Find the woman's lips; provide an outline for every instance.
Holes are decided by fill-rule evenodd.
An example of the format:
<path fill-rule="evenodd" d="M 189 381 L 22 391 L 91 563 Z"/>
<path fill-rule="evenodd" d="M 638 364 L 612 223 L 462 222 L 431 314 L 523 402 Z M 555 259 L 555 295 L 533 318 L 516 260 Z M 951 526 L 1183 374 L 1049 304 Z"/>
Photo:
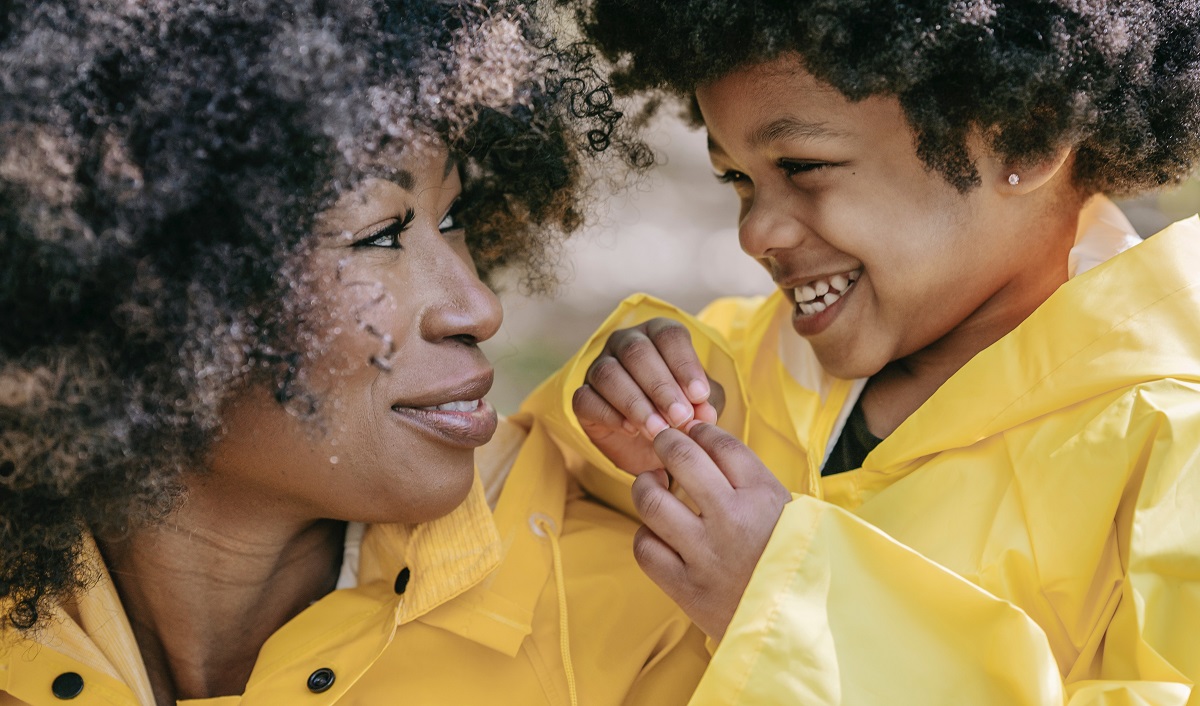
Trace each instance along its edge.
<path fill-rule="evenodd" d="M 416 407 L 394 406 L 392 409 L 400 423 L 413 427 L 451 446 L 462 448 L 476 448 L 488 442 L 495 433 L 498 423 L 496 411 L 485 399 L 449 402 L 435 407 Z"/>

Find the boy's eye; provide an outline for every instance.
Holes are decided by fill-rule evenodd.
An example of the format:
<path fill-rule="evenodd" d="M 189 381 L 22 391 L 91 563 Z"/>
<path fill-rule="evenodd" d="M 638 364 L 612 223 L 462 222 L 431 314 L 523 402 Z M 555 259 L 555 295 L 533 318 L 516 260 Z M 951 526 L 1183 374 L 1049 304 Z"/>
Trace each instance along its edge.
<path fill-rule="evenodd" d="M 747 177 L 744 173 L 734 170 L 726 170 L 726 171 L 715 174 L 715 178 L 722 184 L 739 183 L 746 181 Z"/>
<path fill-rule="evenodd" d="M 830 163 L 824 162 L 797 161 L 795 160 L 779 160 L 778 165 L 789 177 L 800 174 L 814 172 L 832 166 Z"/>
<path fill-rule="evenodd" d="M 415 212 L 411 208 L 406 210 L 402 219 L 393 219 L 384 223 L 372 230 L 366 235 L 353 243 L 351 247 L 379 247 L 391 249 L 402 249 L 400 238 L 401 234 L 409 227 L 415 218 Z"/>

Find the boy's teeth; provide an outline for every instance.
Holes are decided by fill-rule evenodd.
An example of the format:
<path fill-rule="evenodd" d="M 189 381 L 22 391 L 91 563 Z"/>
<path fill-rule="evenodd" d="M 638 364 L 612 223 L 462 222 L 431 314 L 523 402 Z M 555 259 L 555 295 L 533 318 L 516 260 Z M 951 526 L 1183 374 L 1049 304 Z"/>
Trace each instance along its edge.
<path fill-rule="evenodd" d="M 827 305 L 821 301 L 817 301 L 811 305 L 813 311 L 819 313 L 825 311 L 827 307 Z"/>
<path fill-rule="evenodd" d="M 855 283 L 861 274 L 860 269 L 852 272 L 834 275 L 826 280 L 819 280 L 800 287 L 794 288 L 793 292 L 796 302 L 808 304 L 822 303 L 828 306 L 840 299 L 851 285 Z"/>

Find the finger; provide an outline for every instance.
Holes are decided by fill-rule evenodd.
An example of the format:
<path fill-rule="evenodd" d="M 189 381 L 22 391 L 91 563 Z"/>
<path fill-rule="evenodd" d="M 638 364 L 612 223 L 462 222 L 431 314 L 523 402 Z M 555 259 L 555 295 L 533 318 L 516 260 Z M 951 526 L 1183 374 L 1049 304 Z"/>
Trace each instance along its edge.
<path fill-rule="evenodd" d="M 602 397 L 590 386 L 590 385 L 586 383 L 577 389 L 572 398 L 572 408 L 583 429 L 592 438 L 598 433 L 606 434 L 620 430 L 630 436 L 635 436 L 640 432 L 628 420 Z"/>
<path fill-rule="evenodd" d="M 644 573 L 670 597 L 674 599 L 676 595 L 682 595 L 686 573 L 685 562 L 676 551 L 646 526 L 641 526 L 635 534 L 633 545 L 634 557 Z"/>
<path fill-rule="evenodd" d="M 666 469 L 695 502 L 702 516 L 720 507 L 732 493 L 733 488 L 725 475 L 703 448 L 683 432 L 667 429 L 654 439 L 654 447 Z"/>
<path fill-rule="evenodd" d="M 695 421 L 714 424 L 718 421 L 718 411 L 713 405 L 708 402 L 704 402 L 696 406 L 694 414 Z"/>
<path fill-rule="evenodd" d="M 586 374 L 585 379 L 592 389 L 619 413 L 632 422 L 638 429 L 643 430 L 650 439 L 669 426 L 657 412 L 653 403 L 634 379 L 628 373 L 621 361 L 611 355 L 602 354 L 590 367 Z"/>
<path fill-rule="evenodd" d="M 704 532 L 700 519 L 669 490 L 666 471 L 658 470 L 644 473 L 636 477 L 631 490 L 634 507 L 643 523 L 679 554 L 687 555 L 687 548 Z"/>
<path fill-rule="evenodd" d="M 639 387 L 652 401 L 656 409 L 676 428 L 691 420 L 693 406 L 652 341 L 647 335 L 634 331 L 612 343 L 612 352 Z"/>
<path fill-rule="evenodd" d="M 680 387 L 684 391 L 688 401 L 694 405 L 706 401 L 711 393 L 709 379 L 696 353 L 688 329 L 678 322 L 669 319 L 659 318 L 647 323 L 647 333 Z"/>
<path fill-rule="evenodd" d="M 701 423 L 689 429 L 689 436 L 699 447 L 724 476 L 733 488 L 740 488 L 768 481 L 774 484 L 779 483 L 754 452 L 732 435 L 715 425 Z"/>

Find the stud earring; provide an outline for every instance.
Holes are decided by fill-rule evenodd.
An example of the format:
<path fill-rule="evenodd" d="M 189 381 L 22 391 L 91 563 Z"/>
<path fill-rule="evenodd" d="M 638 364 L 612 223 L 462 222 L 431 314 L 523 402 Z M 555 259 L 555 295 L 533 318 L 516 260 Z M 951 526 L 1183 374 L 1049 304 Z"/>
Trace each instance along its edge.
<path fill-rule="evenodd" d="M 1017 186 L 1020 182 L 1020 178 L 1017 173 L 1013 173 L 1008 176 L 1008 183 L 1012 186 Z"/>

